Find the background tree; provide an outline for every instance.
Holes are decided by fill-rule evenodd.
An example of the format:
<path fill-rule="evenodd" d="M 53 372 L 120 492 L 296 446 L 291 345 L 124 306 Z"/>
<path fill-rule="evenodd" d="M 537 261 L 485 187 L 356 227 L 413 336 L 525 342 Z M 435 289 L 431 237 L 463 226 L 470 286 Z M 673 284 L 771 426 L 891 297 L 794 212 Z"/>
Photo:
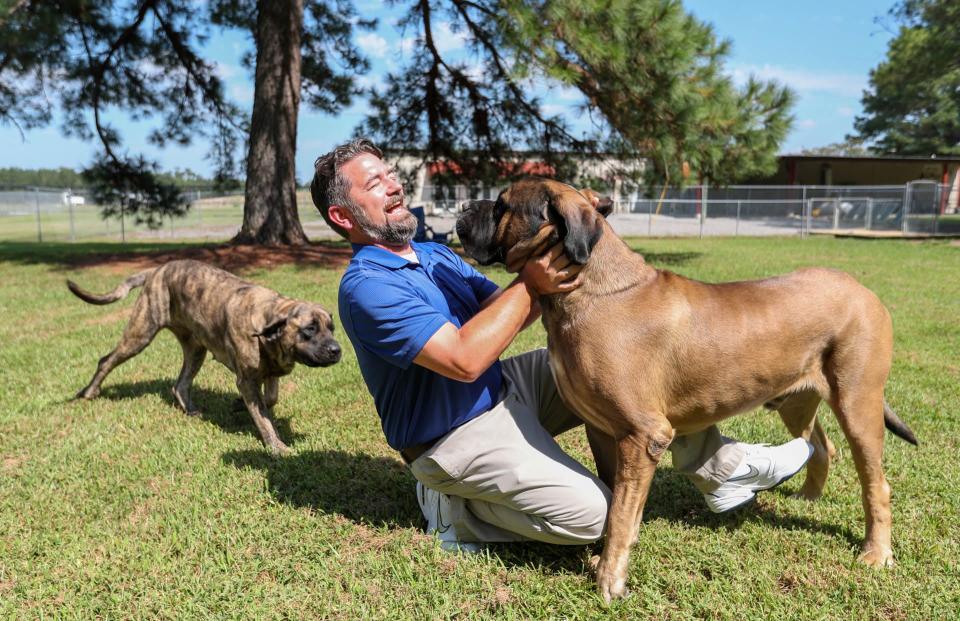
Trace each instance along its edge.
<path fill-rule="evenodd" d="M 897 36 L 890 42 L 886 59 L 871 71 L 869 87 L 862 99 L 864 113 L 855 119 L 855 128 L 860 139 L 872 141 L 872 148 L 880 153 L 927 156 L 932 154 L 953 155 L 960 154 L 960 4 L 954 0 L 908 0 L 897 5 L 890 13 L 899 24 Z"/>
<path fill-rule="evenodd" d="M 239 177 L 240 164 L 233 156 L 244 137 L 255 157 L 247 157 L 244 220 L 237 242 L 300 244 L 306 241 L 296 213 L 294 156 L 299 101 L 334 114 L 354 96 L 353 76 L 367 67 L 349 39 L 354 25 L 366 27 L 372 22 L 357 20 L 348 1 L 260 0 L 212 0 L 207 3 L 170 0 L 140 0 L 126 4 L 107 0 L 22 0 L 0 4 L 0 119 L 23 130 L 48 124 L 52 118 L 51 94 L 58 96 L 65 134 L 99 142 L 99 154 L 84 173 L 107 217 L 121 210 L 138 220 L 157 227 L 165 216 L 182 215 L 188 205 L 174 184 L 160 180 L 156 163 L 124 150 L 118 131 L 104 120 L 109 109 L 121 109 L 136 119 L 159 117 L 158 127 L 148 137 L 156 146 L 208 141 L 216 178 L 221 185 Z M 255 45 L 256 57 L 244 59 L 247 67 L 254 65 L 255 85 L 253 112 L 248 120 L 226 97 L 214 64 L 201 58 L 201 46 L 217 28 L 240 28 L 249 33 Z"/>
<path fill-rule="evenodd" d="M 769 170 L 789 125 L 790 93 L 775 84 L 751 81 L 739 90 L 720 72 L 729 44 L 717 41 L 711 29 L 685 13 L 677 0 L 538 1 L 534 0 L 396 0 L 404 15 L 398 27 L 415 35 L 414 53 L 405 67 L 387 76 L 383 87 L 369 92 L 374 111 L 359 128 L 391 149 L 447 164 L 440 177 L 448 182 L 482 182 L 536 171 L 574 180 L 579 157 L 604 149 L 626 160 L 650 160 L 650 175 L 678 182 L 690 165 L 702 176 L 722 183 Z M 100 154 L 84 173 L 100 200 L 153 225 L 164 215 L 180 215 L 187 206 L 176 186 L 159 179 L 155 163 L 123 149 L 119 133 L 103 119 L 110 108 L 124 109 L 135 118 L 160 117 L 159 127 L 149 137 L 157 146 L 206 139 L 219 182 L 238 177 L 239 163 L 232 158 L 240 141 L 248 136 L 244 222 L 235 242 L 300 244 L 306 241 L 296 213 L 294 156 L 300 101 L 333 115 L 358 94 L 353 78 L 368 66 L 351 44 L 353 27 L 373 27 L 373 22 L 358 19 L 350 0 L 211 0 L 205 4 L 174 0 L 137 0 L 126 4 L 108 0 L 22 0 L 0 4 L 0 119 L 26 129 L 51 122 L 50 92 L 58 95 L 66 133 L 100 142 Z M 202 43 L 218 28 L 238 28 L 249 33 L 256 51 L 244 63 L 255 70 L 254 107 L 249 120 L 226 98 L 214 65 L 201 58 Z M 534 94 L 537 85 L 550 82 L 576 86 L 598 123 L 588 135 L 575 135 L 561 117 L 547 114 Z M 450 51 L 437 43 L 441 24 L 463 38 L 463 49 Z M 518 165 L 517 149 L 530 152 L 544 164 L 535 171 Z"/>
<path fill-rule="evenodd" d="M 389 76 L 386 87 L 373 94 L 374 112 L 360 129 L 393 147 L 422 152 L 427 159 L 452 161 L 468 180 L 511 171 L 509 146 L 526 148 L 557 169 L 558 177 L 568 178 L 572 163 L 563 152 L 587 153 L 601 147 L 628 164 L 621 173 L 642 169 L 629 164 L 638 159 L 650 161 L 649 177 L 681 182 L 688 168 L 720 184 L 772 171 L 778 149 L 789 129 L 792 94 L 780 85 L 752 80 L 739 89 L 720 71 L 730 43 L 717 41 L 711 28 L 687 14 L 676 0 L 610 0 L 586 2 L 579 0 L 451 0 L 447 3 L 419 0 L 410 3 L 403 25 L 419 33 L 413 59 L 405 69 Z M 531 93 L 533 85 L 547 81 L 574 86 L 586 96 L 588 110 L 598 122 L 589 139 L 575 136 L 560 118 L 546 116 Z M 469 64 L 446 59 L 436 46 L 433 33 L 441 20 L 462 36 Z"/>

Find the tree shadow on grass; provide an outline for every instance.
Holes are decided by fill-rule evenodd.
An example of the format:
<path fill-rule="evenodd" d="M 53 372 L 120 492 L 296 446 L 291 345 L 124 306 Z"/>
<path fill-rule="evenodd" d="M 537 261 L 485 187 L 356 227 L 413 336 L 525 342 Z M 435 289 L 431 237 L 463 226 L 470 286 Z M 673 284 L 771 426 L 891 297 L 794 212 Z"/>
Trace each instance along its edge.
<path fill-rule="evenodd" d="M 196 418 L 218 426 L 225 432 L 239 434 L 248 434 L 260 440 L 260 436 L 249 413 L 242 404 L 237 393 L 214 390 L 194 385 L 190 393 L 195 405 L 200 409 L 200 413 Z M 170 406 L 170 416 L 187 416 L 177 405 L 171 393 L 174 381 L 162 380 L 143 381 L 104 385 L 98 398 L 113 401 L 121 401 L 139 398 L 148 395 L 158 395 Z M 303 436 L 291 430 L 289 419 L 276 417 L 272 420 L 280 437 L 287 445 L 292 445 Z M 277 407 L 282 409 L 283 403 L 281 399 Z"/>
<path fill-rule="evenodd" d="M 852 545 L 859 545 L 863 539 L 846 527 L 807 518 L 780 510 L 767 508 L 762 502 L 755 502 L 740 509 L 723 514 L 712 513 L 705 504 L 702 495 L 684 475 L 671 468 L 658 468 L 644 512 L 643 521 L 661 519 L 693 526 L 734 531 L 746 523 L 762 522 L 779 529 L 817 532 L 845 540 Z M 792 491 L 782 487 L 760 494 L 788 496 Z M 801 510 L 807 502 L 803 500 L 796 509 Z M 799 477 L 805 476 L 800 472 Z"/>
<path fill-rule="evenodd" d="M 284 456 L 275 456 L 263 450 L 229 451 L 222 456 L 223 462 L 238 468 L 253 468 L 264 472 L 272 495 L 280 502 L 299 508 L 307 507 L 324 513 L 341 515 L 355 522 L 398 528 L 421 527 L 423 519 L 416 502 L 414 491 L 415 480 L 404 465 L 398 460 L 359 453 L 349 453 L 337 450 L 303 451 Z"/>
<path fill-rule="evenodd" d="M 414 496 L 414 478 L 399 460 L 337 450 L 305 451 L 286 456 L 274 456 L 262 450 L 227 451 L 222 458 L 224 463 L 240 468 L 253 468 L 264 472 L 272 495 L 280 502 L 299 508 L 306 507 L 326 514 L 338 514 L 354 522 L 394 528 L 422 528 L 423 519 Z M 761 521 L 781 529 L 816 531 L 843 538 L 852 544 L 859 544 L 861 539 L 845 528 L 770 510 L 756 504 L 731 514 L 717 515 L 709 512 L 700 494 L 684 476 L 670 469 L 658 469 L 645 512 L 645 521 L 663 519 L 687 525 L 734 531 L 745 523 Z M 587 573 L 589 556 L 602 551 L 602 543 L 585 546 L 563 546 L 529 542 L 487 545 L 487 549 L 507 566 L 527 568 L 550 574 L 583 575 Z"/>
<path fill-rule="evenodd" d="M 267 269 L 287 264 L 305 267 L 341 268 L 349 262 L 352 252 L 347 242 L 335 241 L 312 242 L 299 246 L 271 246 L 198 243 L 129 243 L 125 244 L 98 242 L 60 243 L 39 243 L 3 241 L 0 245 L 0 262 L 9 262 L 27 265 L 46 264 L 62 269 L 75 269 L 91 267 L 108 267 L 125 273 L 159 266 L 173 260 L 188 259 L 198 260 L 231 272 L 241 272 L 254 269 Z"/>
<path fill-rule="evenodd" d="M 699 252 L 649 252 L 639 247 L 631 247 L 633 251 L 642 255 L 647 263 L 655 267 L 668 266 L 672 267 L 684 265 L 702 256 L 705 253 Z"/>

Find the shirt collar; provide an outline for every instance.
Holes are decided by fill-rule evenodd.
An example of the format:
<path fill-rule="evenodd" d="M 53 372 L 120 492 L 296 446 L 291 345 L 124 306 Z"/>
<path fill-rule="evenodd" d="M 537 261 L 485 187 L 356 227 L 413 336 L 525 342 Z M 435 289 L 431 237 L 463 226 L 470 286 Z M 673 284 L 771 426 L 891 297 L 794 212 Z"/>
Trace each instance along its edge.
<path fill-rule="evenodd" d="M 409 261 L 403 257 L 385 249 L 371 244 L 351 244 L 355 258 L 370 261 L 381 266 L 391 269 L 399 269 L 411 265 L 418 265 Z M 416 253 L 423 264 L 428 262 L 432 253 L 427 246 L 422 245 L 415 242 L 410 242 L 411 247 Z"/>

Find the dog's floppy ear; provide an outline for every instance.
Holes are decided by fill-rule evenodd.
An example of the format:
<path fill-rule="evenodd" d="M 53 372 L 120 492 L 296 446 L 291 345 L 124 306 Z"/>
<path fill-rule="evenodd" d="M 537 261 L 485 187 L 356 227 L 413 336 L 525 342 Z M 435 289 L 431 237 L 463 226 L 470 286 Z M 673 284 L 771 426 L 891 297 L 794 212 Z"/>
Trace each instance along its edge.
<path fill-rule="evenodd" d="M 594 246 L 599 239 L 603 231 L 603 216 L 594 208 L 589 199 L 576 191 L 572 190 L 553 194 L 550 200 L 550 209 L 558 215 L 561 222 L 561 235 L 568 258 L 575 263 L 582 264 L 586 263 Z"/>
<path fill-rule="evenodd" d="M 268 324 L 258 333 L 253 335 L 262 337 L 269 342 L 273 341 L 280 337 L 282 331 L 286 324 L 288 319 L 287 315 L 272 318 Z"/>
<path fill-rule="evenodd" d="M 607 217 L 613 210 L 613 201 L 608 197 L 604 197 L 600 195 L 595 191 L 589 188 L 580 189 L 580 193 L 584 195 L 602 216 Z"/>

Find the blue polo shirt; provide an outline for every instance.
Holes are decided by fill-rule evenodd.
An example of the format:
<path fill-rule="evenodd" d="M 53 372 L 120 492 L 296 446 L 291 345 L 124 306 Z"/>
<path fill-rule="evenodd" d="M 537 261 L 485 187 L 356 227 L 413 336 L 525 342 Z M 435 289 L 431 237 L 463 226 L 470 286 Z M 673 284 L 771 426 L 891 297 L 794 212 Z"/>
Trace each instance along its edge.
<path fill-rule="evenodd" d="M 420 262 L 415 263 L 374 245 L 353 245 L 354 255 L 341 281 L 339 291 L 339 311 L 344 328 L 355 350 L 364 380 L 374 400 L 388 444 L 398 450 L 431 441 L 489 409 L 496 403 L 502 380 L 499 360 L 471 384 L 454 380 L 412 363 L 429 339 L 448 321 L 459 328 L 479 311 L 481 302 L 496 291 L 497 286 L 444 245 L 432 243 L 410 243 Z"/>

